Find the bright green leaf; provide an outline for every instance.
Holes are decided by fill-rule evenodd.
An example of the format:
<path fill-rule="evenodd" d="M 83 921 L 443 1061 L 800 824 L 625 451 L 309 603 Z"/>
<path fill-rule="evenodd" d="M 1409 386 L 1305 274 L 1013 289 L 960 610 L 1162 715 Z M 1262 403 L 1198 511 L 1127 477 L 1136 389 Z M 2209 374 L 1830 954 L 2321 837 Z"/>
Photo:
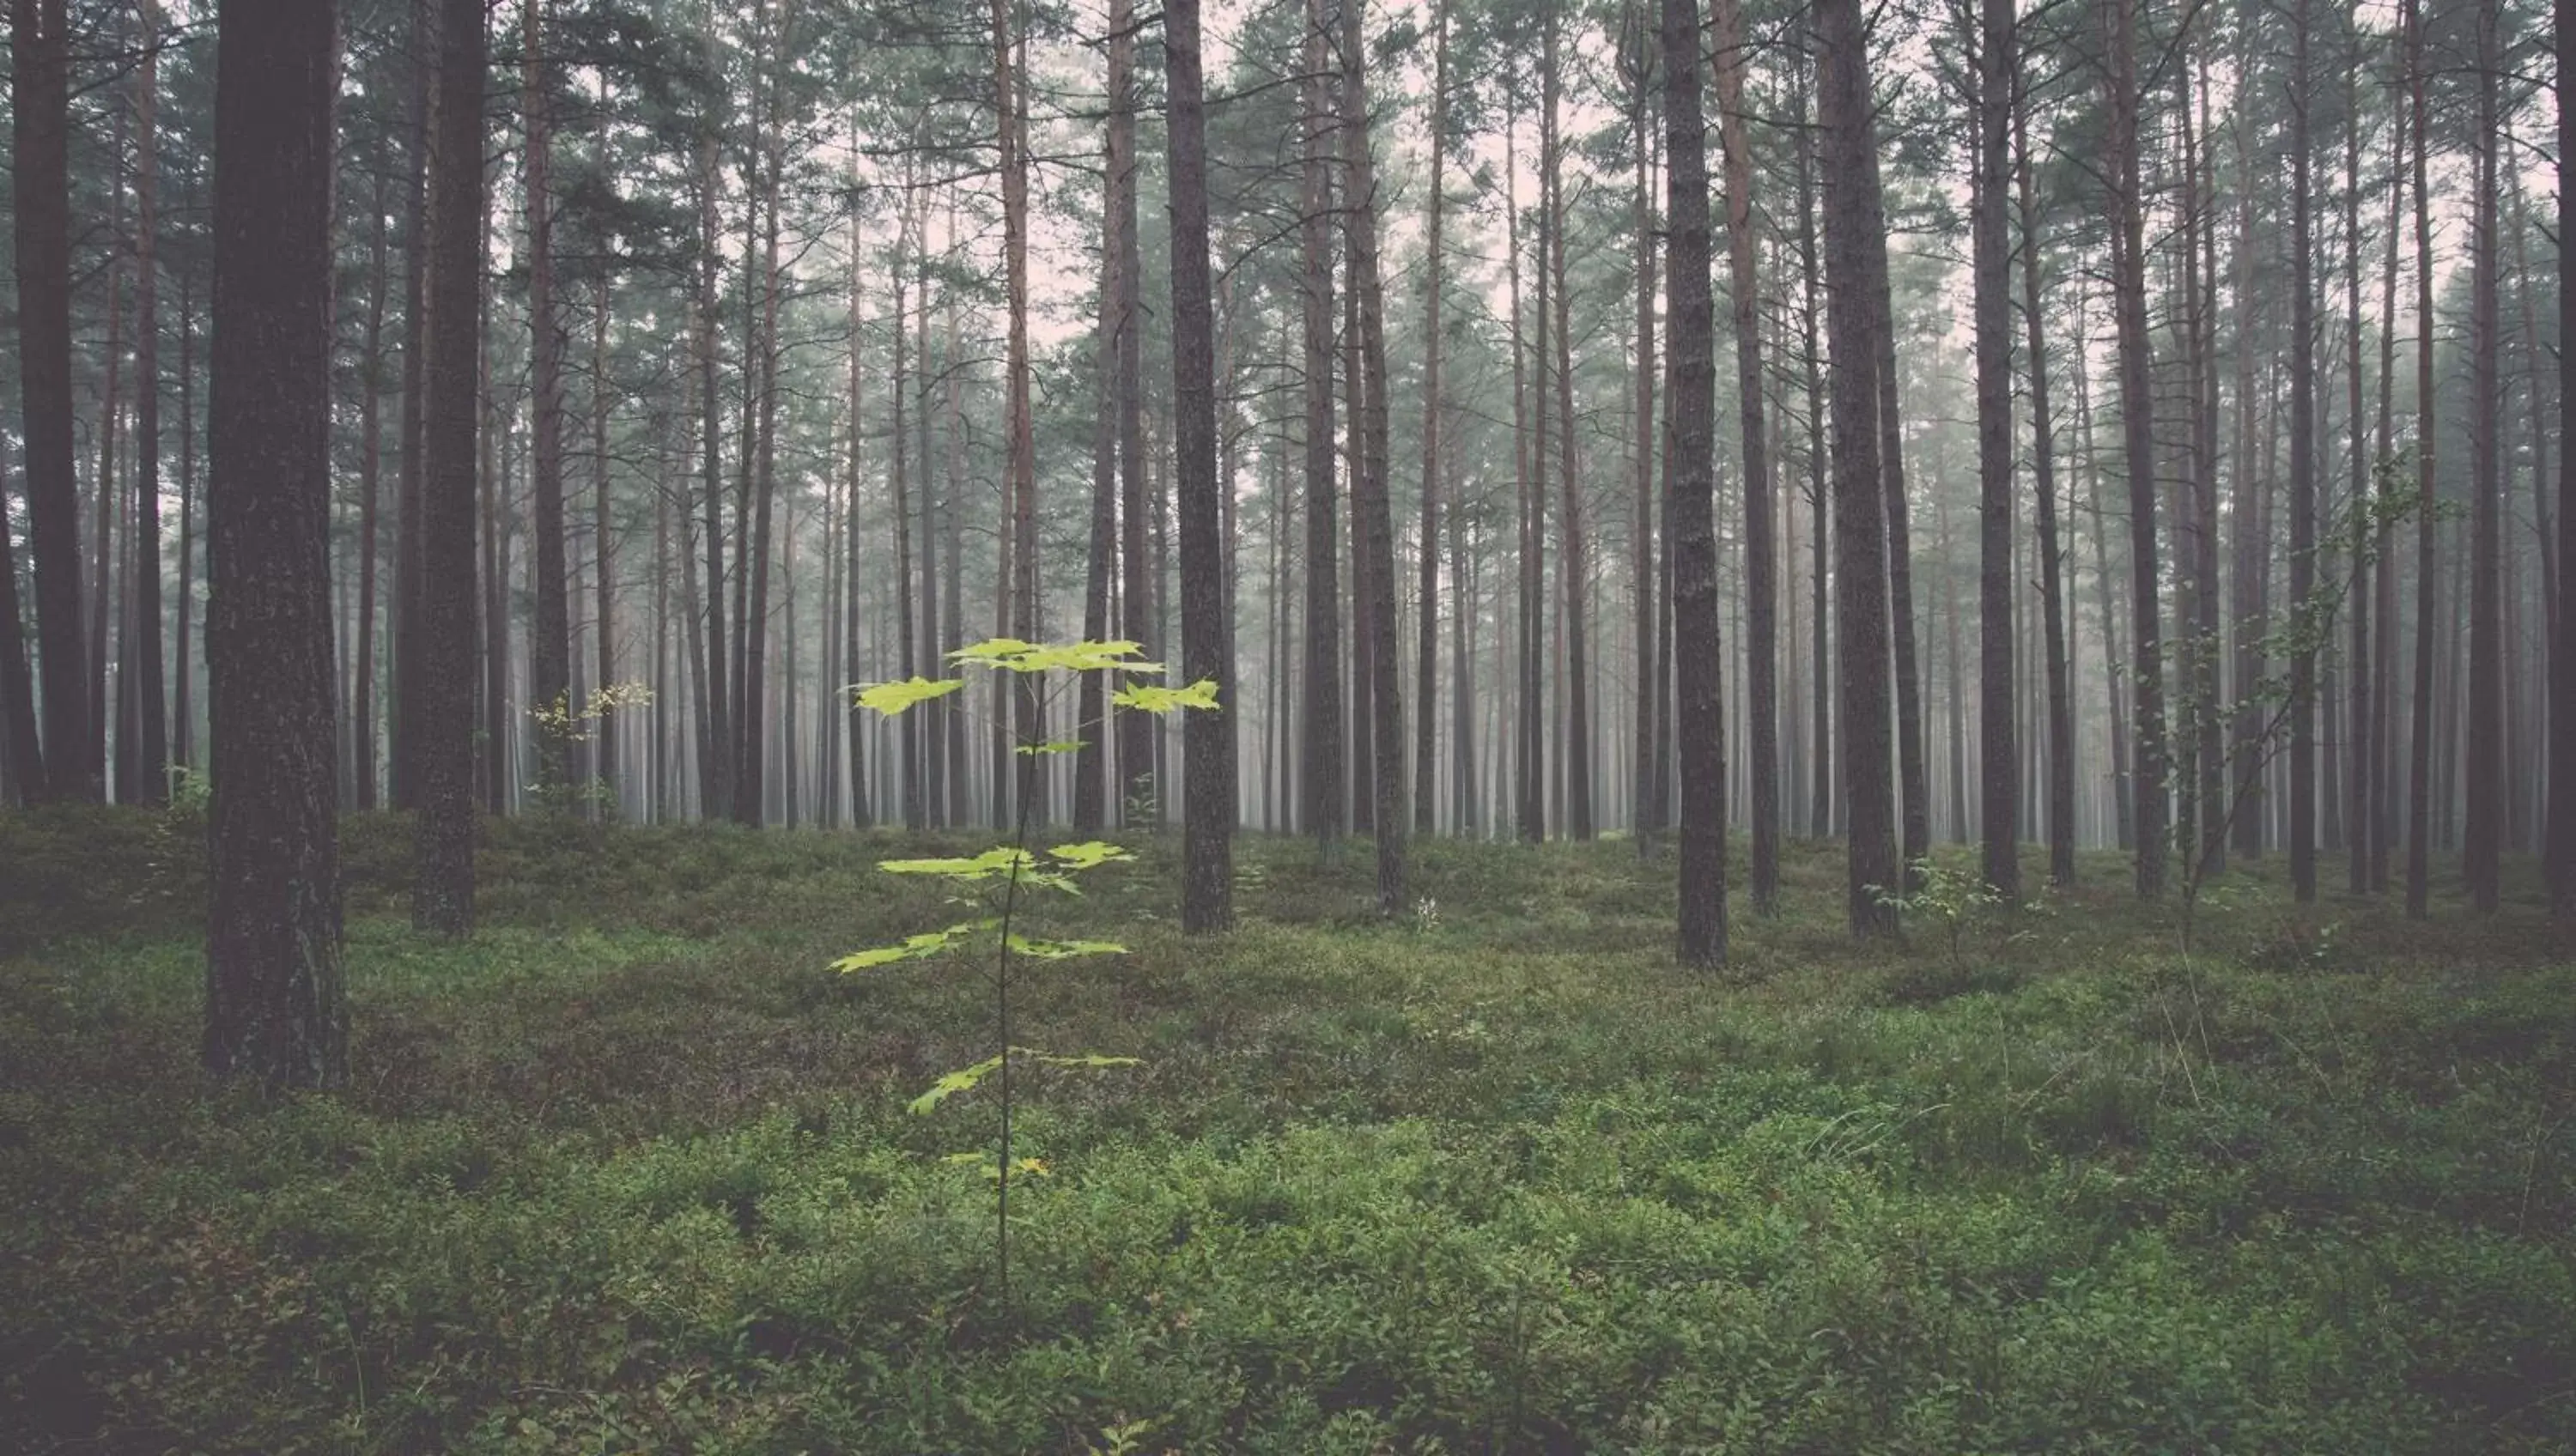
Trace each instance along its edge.
<path fill-rule="evenodd" d="M 1180 688 L 1151 684 L 1132 684 L 1115 691 L 1111 701 L 1120 707 L 1162 715 L 1181 710 L 1219 708 L 1216 683 L 1211 679 L 1202 679 L 1188 686 Z"/>
<path fill-rule="evenodd" d="M 926 1091 L 908 1105 L 914 1115 L 927 1115 L 950 1096 L 972 1089 L 988 1076 L 1002 1066 L 1003 1058 L 997 1055 L 984 1061 L 945 1074 Z"/>
<path fill-rule="evenodd" d="M 861 687 L 855 696 L 858 704 L 886 716 L 896 715 L 920 703 L 933 700 L 961 690 L 966 682 L 959 678 L 931 680 L 916 675 L 908 680 L 884 682 Z"/>

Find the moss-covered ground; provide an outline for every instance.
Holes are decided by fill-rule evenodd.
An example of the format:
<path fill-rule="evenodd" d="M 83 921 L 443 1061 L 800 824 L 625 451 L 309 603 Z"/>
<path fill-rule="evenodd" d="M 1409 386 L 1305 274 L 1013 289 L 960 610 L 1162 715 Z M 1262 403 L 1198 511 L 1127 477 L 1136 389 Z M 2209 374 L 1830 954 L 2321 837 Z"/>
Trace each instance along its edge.
<path fill-rule="evenodd" d="M 483 859 L 485 929 L 462 945 L 420 938 L 402 918 L 408 829 L 393 818 L 352 820 L 347 847 L 354 1082 L 342 1096 L 273 1100 L 208 1086 L 194 1068 L 202 967 L 197 830 L 144 814 L 0 816 L 0 1449 L 42 1452 L 2564 1452 L 2576 1450 L 2576 970 L 2528 895 L 2481 922 L 2447 899 L 2427 924 L 2361 901 L 2292 908 L 2268 866 L 2213 888 L 2187 954 L 2173 910 L 2135 906 L 2119 859 L 2088 859 L 2088 888 L 1870 948 L 1842 934 L 1838 850 L 1793 846 L 1781 916 L 1737 915 L 1733 967 L 1695 975 L 1670 964 L 1672 870 L 1628 846 L 1416 845 L 1419 904 L 1393 923 L 1369 915 L 1367 845 L 1326 869 L 1303 842 L 1244 843 L 1233 937 L 1186 942 L 1172 926 L 1173 845 L 1043 906 L 1048 929 L 1125 941 L 1132 955 L 1031 968 L 1019 984 L 1019 1042 L 1142 1063 L 1021 1078 L 1017 1154 L 1008 1299 L 996 1281 L 992 1187 L 993 1087 L 909 1114 L 927 1083 L 992 1051 L 990 990 L 978 968 L 935 961 L 836 975 L 834 956 L 955 919 L 933 886 L 871 868 L 922 844 L 880 836 L 495 824 Z"/>

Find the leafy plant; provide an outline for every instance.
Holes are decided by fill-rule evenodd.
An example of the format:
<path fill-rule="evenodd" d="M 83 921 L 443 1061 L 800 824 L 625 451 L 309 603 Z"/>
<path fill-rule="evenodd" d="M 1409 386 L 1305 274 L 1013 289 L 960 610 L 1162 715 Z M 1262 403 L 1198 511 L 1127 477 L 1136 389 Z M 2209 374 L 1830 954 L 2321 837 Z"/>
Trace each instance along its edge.
<path fill-rule="evenodd" d="M 591 690 L 578 712 L 574 709 L 569 688 L 529 713 L 546 751 L 544 757 L 560 763 L 569 763 L 571 746 L 591 740 L 597 728 L 617 712 L 651 704 L 652 690 L 639 680 L 602 685 Z M 528 787 L 534 805 L 541 810 L 559 813 L 581 811 L 604 818 L 613 816 L 619 802 L 613 786 L 601 780 L 574 780 L 567 774 L 560 781 L 544 780 Z"/>
<path fill-rule="evenodd" d="M 1049 961 L 1123 953 L 1126 947 L 1110 941 L 1029 937 L 1020 927 L 1023 890 L 1080 894 L 1075 876 L 1135 857 L 1107 840 L 1060 845 L 1039 853 L 1028 848 L 1031 798 L 1022 797 L 1011 842 L 971 856 L 888 859 L 877 864 L 882 872 L 937 878 L 952 886 L 951 902 L 976 913 L 953 924 L 842 957 L 833 967 L 847 974 L 910 960 L 991 956 L 996 1053 L 943 1075 L 909 1105 L 920 1116 L 992 1078 L 997 1084 L 1000 1121 L 998 1158 L 984 1166 L 996 1184 L 997 1287 L 1005 1305 L 1009 1289 L 1009 1190 L 1014 1171 L 1043 1176 L 1047 1169 L 1036 1159 L 1013 1160 L 1013 1067 L 1015 1063 L 1066 1068 L 1099 1068 L 1136 1064 L 1137 1058 L 1087 1053 L 1061 1054 L 1016 1043 L 1010 997 L 1013 963 L 1018 957 Z M 1126 641 L 1045 645 L 996 637 L 951 652 L 952 663 L 1046 680 L 1036 698 L 1042 707 L 1063 684 L 1089 672 L 1162 673 L 1163 665 L 1139 660 L 1139 644 Z M 1212 679 L 1182 687 L 1131 681 L 1108 695 L 1112 708 L 1161 714 L 1217 707 Z M 857 687 L 857 703 L 887 717 L 958 692 L 966 686 L 965 678 L 914 678 Z M 1077 739 L 1022 742 L 1016 751 L 1028 756 L 1069 752 L 1081 746 Z M 980 1154 L 963 1154 L 959 1160 L 982 1162 Z M 1078 724 L 1077 733 L 1103 726 Z"/>
<path fill-rule="evenodd" d="M 2005 903 L 2005 897 L 1976 874 L 1944 866 L 1927 855 L 1912 861 L 1907 879 L 1912 889 L 1895 893 L 1883 887 L 1869 887 L 1880 903 L 1902 914 L 1926 914 L 1939 921 L 1946 931 L 1948 955 L 1953 971 L 1964 980 L 1966 973 L 1962 942 L 1966 921 L 1979 912 Z"/>

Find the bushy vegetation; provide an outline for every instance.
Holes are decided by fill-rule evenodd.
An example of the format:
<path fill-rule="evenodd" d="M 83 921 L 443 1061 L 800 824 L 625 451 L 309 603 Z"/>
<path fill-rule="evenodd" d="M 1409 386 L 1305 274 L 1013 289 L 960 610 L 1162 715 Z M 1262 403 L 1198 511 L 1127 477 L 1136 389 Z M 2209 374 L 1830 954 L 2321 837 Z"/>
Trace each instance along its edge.
<path fill-rule="evenodd" d="M 2204 907 L 2191 960 L 2106 859 L 2080 894 L 1918 935 L 1902 953 L 1845 941 L 1834 849 L 1792 849 L 1784 919 L 1738 922 L 1736 968 L 1712 979 L 1670 965 L 1670 865 L 1639 867 L 1631 847 L 1416 845 L 1417 913 L 1377 920 L 1365 848 L 1327 872 L 1301 843 L 1248 844 L 1231 940 L 1185 943 L 1170 927 L 1171 846 L 1076 903 L 1069 932 L 1115 934 L 1134 954 L 1031 969 L 1024 1014 L 1067 1044 L 1144 1059 L 1119 1077 L 1030 1072 L 1015 1137 L 1048 1171 L 1015 1185 L 1011 1301 L 992 1297 L 991 1198 L 980 1091 L 925 1119 L 904 1110 L 928 1078 L 989 1053 L 979 989 L 927 963 L 836 975 L 833 958 L 934 918 L 938 889 L 872 870 L 890 838 L 493 824 L 484 933 L 463 946 L 417 938 L 400 919 L 409 826 L 362 818 L 349 831 L 354 1087 L 336 1100 L 216 1093 L 193 1071 L 201 964 L 187 826 L 96 813 L 0 822 L 0 1446 L 59 1452 L 1998 1451 L 2558 1452 L 2576 1448 L 2576 988 L 2535 908 L 2413 926 L 2357 902 L 2298 915 L 2260 878 L 2231 882 Z"/>

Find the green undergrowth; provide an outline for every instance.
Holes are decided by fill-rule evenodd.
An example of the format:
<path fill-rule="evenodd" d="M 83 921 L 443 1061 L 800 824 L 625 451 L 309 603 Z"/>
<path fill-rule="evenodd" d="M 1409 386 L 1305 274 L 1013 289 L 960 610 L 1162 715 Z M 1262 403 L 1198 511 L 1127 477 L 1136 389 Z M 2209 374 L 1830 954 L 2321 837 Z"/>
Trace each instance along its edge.
<path fill-rule="evenodd" d="M 1011 1304 L 994 1298 L 990 1182 L 950 1155 L 992 1148 L 991 1102 L 979 1091 L 921 1118 L 903 1109 L 931 1078 L 991 1052 L 979 978 L 932 962 L 836 976 L 828 960 L 936 920 L 938 892 L 871 869 L 887 853 L 973 850 L 987 840 L 505 824 L 486 831 L 482 934 L 460 946 L 417 938 L 401 918 L 408 826 L 362 817 L 348 831 L 354 1085 L 342 1097 L 271 1102 L 207 1087 L 194 1071 L 202 891 L 185 825 L 95 812 L 0 822 L 0 1450 L 108 1452 L 2562 1452 L 2576 1444 L 2576 976 L 2525 893 L 2493 922 L 2448 911 L 2422 926 L 2340 899 L 2298 912 L 2262 873 L 2222 885 L 2185 956 L 2170 913 L 2135 908 L 2117 859 L 2087 860 L 2090 887 L 1897 949 L 1844 939 L 1838 852 L 1793 845 L 1781 917 L 1737 916 L 1734 965 L 1716 976 L 1671 967 L 1670 862 L 1640 867 L 1632 846 L 1417 845 L 1413 912 L 1377 921 L 1365 842 L 1325 868 L 1303 842 L 1246 842 L 1232 939 L 1186 943 L 1172 926 L 1175 846 L 1149 841 L 1050 924 L 1129 943 L 1133 955 L 1030 969 L 1014 991 L 1026 1042 L 1143 1059 L 1120 1072 L 1029 1075 L 1014 1148 L 1048 1172 L 1015 1181 Z"/>

